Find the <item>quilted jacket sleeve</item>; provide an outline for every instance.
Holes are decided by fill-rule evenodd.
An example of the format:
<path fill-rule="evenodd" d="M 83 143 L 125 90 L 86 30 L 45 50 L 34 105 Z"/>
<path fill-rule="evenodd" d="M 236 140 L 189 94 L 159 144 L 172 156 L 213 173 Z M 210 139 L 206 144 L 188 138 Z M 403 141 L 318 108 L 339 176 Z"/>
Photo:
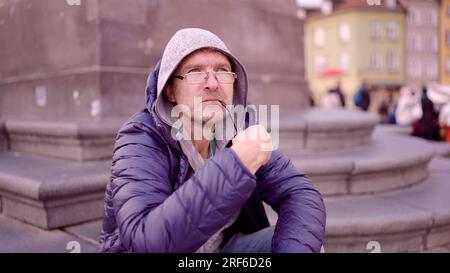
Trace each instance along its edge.
<path fill-rule="evenodd" d="M 113 186 L 112 195 L 113 205 L 121 240 L 126 249 L 135 252 L 192 252 L 198 249 L 207 239 L 221 228 L 242 206 L 249 197 L 256 186 L 256 177 L 249 172 L 231 149 L 225 149 L 218 153 L 178 189 L 174 191 L 170 179 L 170 162 L 167 148 L 160 136 L 142 124 L 136 123 L 129 123 L 119 133 L 113 157 L 111 182 Z"/>
<path fill-rule="evenodd" d="M 273 252 L 319 252 L 323 243 L 325 232 L 325 226 L 326 216 L 325 207 L 320 193 L 315 189 L 306 175 L 299 172 L 293 165 L 289 159 L 277 150 L 272 153 L 270 161 L 265 165 L 260 168 L 256 174 L 258 178 L 258 184 L 257 189 L 263 200 L 271 206 L 278 214 L 278 220 L 276 226 L 272 243 L 272 248 Z"/>

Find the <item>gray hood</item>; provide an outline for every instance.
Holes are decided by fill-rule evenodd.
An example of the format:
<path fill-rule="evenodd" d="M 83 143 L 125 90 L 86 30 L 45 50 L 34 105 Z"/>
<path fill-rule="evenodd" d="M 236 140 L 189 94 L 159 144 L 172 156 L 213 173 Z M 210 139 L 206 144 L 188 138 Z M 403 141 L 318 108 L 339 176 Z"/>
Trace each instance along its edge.
<path fill-rule="evenodd" d="M 227 56 L 231 63 L 233 71 L 237 74 L 237 79 L 234 84 L 233 104 L 247 106 L 247 91 L 248 85 L 246 72 L 244 67 L 235 56 L 234 57 L 221 39 L 214 34 L 206 30 L 197 28 L 187 28 L 177 31 L 167 44 L 161 60 L 160 65 L 157 83 L 157 97 L 154 106 L 154 111 L 163 122 L 170 126 L 177 120 L 171 116 L 171 111 L 174 105 L 167 100 L 166 96 L 163 95 L 163 91 L 172 74 L 184 58 L 195 51 L 204 48 L 213 48 Z M 203 160 L 193 146 L 191 141 L 180 141 L 181 146 L 185 154 L 187 155 L 192 167 L 196 170 L 203 164 Z M 228 141 L 225 140 L 216 142 L 218 150 L 222 149 Z M 243 116 L 236 119 L 243 119 Z"/>

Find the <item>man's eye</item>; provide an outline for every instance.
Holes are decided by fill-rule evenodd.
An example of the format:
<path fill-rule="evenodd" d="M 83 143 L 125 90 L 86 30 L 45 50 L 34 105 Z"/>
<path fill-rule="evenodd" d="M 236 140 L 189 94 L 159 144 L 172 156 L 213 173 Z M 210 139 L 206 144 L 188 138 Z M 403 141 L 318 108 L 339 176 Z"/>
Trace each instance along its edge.
<path fill-rule="evenodd" d="M 200 70 L 196 68 L 192 69 L 191 69 L 187 71 L 187 73 L 198 72 L 200 72 Z"/>

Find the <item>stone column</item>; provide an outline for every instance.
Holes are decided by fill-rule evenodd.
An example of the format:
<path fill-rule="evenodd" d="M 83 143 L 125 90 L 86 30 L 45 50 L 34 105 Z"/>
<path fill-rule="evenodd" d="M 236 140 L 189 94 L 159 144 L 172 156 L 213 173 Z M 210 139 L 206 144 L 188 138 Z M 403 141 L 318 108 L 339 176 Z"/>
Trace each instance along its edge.
<path fill-rule="evenodd" d="M 119 127 L 129 116 L 145 107 L 144 92 L 147 76 L 160 58 L 167 42 L 178 29 L 188 27 L 201 27 L 217 33 L 248 68 L 250 83 L 250 101 L 254 104 L 279 104 L 282 112 L 295 111 L 306 107 L 306 86 L 303 69 L 303 23 L 295 17 L 295 0 L 276 1 L 264 0 L 189 0 L 48 0 L 42 1 L 0 0 L 0 150 L 20 151 L 20 154 L 0 153 L 0 206 L 5 214 L 46 229 L 58 228 L 102 217 L 104 188 L 110 174 L 109 168 L 115 136 Z M 34 153 L 45 157 L 27 156 Z M 56 160 L 44 157 L 61 158 Z"/>
<path fill-rule="evenodd" d="M 93 123 L 97 129 L 106 124 L 108 135 L 112 140 L 115 132 L 109 128 L 116 127 L 134 112 L 145 107 L 144 90 L 146 77 L 159 59 L 166 43 L 177 30 L 184 27 L 200 27 L 208 29 L 220 36 L 248 69 L 250 84 L 249 100 L 255 104 L 279 104 L 282 112 L 296 111 L 307 106 L 303 61 L 303 22 L 295 16 L 296 6 L 293 0 L 278 1 L 262 0 L 258 1 L 184 0 L 135 0 L 131 1 L 111 0 L 58 0 L 36 1 L 0 0 L 0 7 L 0 60 L 0 119 L 6 120 L 6 127 L 10 135 L 10 148 L 78 160 L 101 158 L 110 156 L 109 148 L 97 149 L 98 153 L 89 155 L 84 150 L 93 147 L 82 141 L 71 144 L 77 153 L 62 148 L 63 138 L 80 139 L 95 139 L 96 135 L 82 136 L 83 127 Z M 48 148 L 54 144 L 62 149 L 48 153 Z M 49 145 L 38 147 L 42 136 Z M 23 135 L 37 136 L 32 138 Z"/>

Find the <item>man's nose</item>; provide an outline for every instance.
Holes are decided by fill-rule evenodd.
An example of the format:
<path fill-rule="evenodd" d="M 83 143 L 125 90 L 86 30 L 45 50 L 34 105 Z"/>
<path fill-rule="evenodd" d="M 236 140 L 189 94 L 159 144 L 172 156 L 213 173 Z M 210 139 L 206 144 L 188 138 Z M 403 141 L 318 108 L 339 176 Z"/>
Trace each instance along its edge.
<path fill-rule="evenodd" d="M 206 83 L 206 88 L 210 89 L 210 90 L 214 91 L 218 88 L 219 84 L 216 77 L 215 72 L 209 71 Z"/>

